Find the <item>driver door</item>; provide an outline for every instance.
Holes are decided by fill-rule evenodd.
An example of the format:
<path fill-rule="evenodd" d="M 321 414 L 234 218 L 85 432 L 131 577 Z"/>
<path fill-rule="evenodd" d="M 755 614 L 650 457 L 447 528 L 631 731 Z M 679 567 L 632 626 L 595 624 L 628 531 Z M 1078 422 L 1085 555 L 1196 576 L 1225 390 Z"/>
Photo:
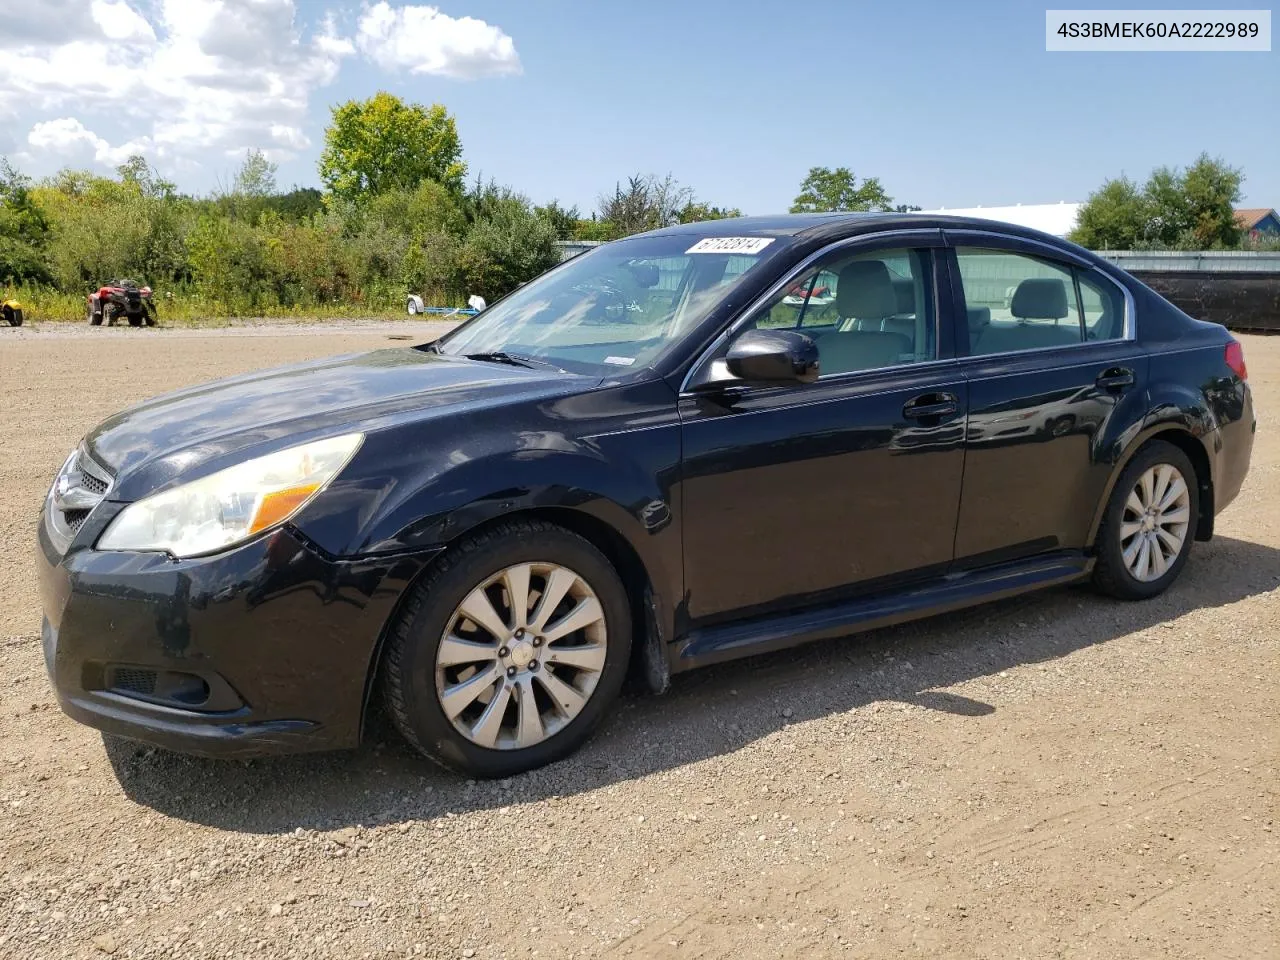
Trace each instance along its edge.
<path fill-rule="evenodd" d="M 954 357 L 950 324 L 934 271 L 941 242 L 935 230 L 877 245 L 839 246 L 781 285 L 733 333 L 753 326 L 795 329 L 810 334 L 819 347 L 820 377 L 814 384 L 751 384 L 722 372 L 731 334 L 692 373 L 679 400 L 683 439 L 683 508 L 687 604 L 694 625 L 763 614 L 846 597 L 943 572 L 952 561 L 961 487 L 967 388 Z"/>

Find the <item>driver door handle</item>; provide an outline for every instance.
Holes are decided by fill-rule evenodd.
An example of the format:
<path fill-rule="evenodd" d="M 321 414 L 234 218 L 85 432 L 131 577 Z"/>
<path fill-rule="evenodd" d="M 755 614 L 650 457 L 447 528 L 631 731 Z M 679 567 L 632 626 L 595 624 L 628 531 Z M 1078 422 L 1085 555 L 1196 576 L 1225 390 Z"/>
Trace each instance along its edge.
<path fill-rule="evenodd" d="M 903 408 L 903 416 L 908 419 L 924 419 L 934 417 L 940 417 L 954 415 L 958 410 L 958 401 L 956 395 L 945 392 L 935 392 L 918 396 L 907 402 Z"/>

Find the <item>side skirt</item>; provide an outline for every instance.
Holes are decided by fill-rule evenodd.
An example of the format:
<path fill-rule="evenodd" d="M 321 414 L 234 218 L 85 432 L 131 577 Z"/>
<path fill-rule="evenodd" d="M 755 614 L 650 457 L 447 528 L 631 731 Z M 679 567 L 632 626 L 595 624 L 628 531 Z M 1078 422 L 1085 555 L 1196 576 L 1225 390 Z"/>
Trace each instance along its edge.
<path fill-rule="evenodd" d="M 1079 581 L 1090 576 L 1095 560 L 1078 551 L 1064 551 L 946 575 L 926 583 L 889 593 L 747 621 L 740 621 L 692 631 L 679 643 L 671 672 L 680 672 L 697 667 L 914 620 L 1039 589 Z"/>

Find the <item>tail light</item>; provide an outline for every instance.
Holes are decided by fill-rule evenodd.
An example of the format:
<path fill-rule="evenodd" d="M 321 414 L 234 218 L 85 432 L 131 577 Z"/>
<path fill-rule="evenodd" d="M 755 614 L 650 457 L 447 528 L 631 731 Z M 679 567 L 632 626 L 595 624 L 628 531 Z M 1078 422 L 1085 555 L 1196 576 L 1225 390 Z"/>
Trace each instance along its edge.
<path fill-rule="evenodd" d="M 1225 351 L 1225 361 L 1228 366 L 1240 380 L 1247 380 L 1247 370 L 1242 345 L 1234 339 L 1227 344 Z"/>

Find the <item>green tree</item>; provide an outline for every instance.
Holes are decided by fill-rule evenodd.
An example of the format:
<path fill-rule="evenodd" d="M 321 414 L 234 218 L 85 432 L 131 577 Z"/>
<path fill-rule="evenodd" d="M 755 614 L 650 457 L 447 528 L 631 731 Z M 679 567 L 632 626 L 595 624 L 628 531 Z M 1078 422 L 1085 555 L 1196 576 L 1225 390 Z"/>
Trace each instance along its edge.
<path fill-rule="evenodd" d="M 261 150 L 250 149 L 235 176 L 233 183 L 233 191 L 242 196 L 254 198 L 264 198 L 276 192 L 276 181 L 277 165 L 269 160 Z"/>
<path fill-rule="evenodd" d="M 6 158 L 0 158 L 0 279 L 6 282 L 47 281 L 52 278 L 46 262 L 50 225 L 44 213 L 32 197 L 30 180 L 12 167 Z"/>
<path fill-rule="evenodd" d="M 557 264 L 559 260 L 555 230 L 545 218 L 536 214 L 528 200 L 521 195 L 509 192 L 504 197 L 490 198 L 485 215 L 473 225 L 458 253 L 457 291 L 465 295 L 478 294 L 491 302 Z"/>
<path fill-rule="evenodd" d="M 1077 228 L 1069 235 L 1071 240 L 1092 249 L 1219 249 L 1239 247 L 1243 236 L 1234 219 L 1234 205 L 1240 201 L 1243 172 L 1202 153 L 1190 167 L 1184 170 L 1164 166 L 1153 171 L 1140 191 L 1134 182 L 1125 177 L 1106 181 L 1081 208 Z"/>
<path fill-rule="evenodd" d="M 860 184 L 856 177 L 848 168 L 840 167 L 833 170 L 825 167 L 812 167 L 802 182 L 800 191 L 789 210 L 794 213 L 838 211 L 860 211 L 887 210 L 891 208 L 892 202 L 877 178 L 866 178 Z"/>
<path fill-rule="evenodd" d="M 274 211 L 285 220 L 296 222 L 307 220 L 324 210 L 323 195 L 317 188 L 295 186 L 292 190 L 267 197 L 264 202 L 264 207 Z"/>
<path fill-rule="evenodd" d="M 1181 177 L 1189 228 L 1200 249 L 1234 248 L 1240 245 L 1242 233 L 1234 218 L 1234 206 L 1241 200 L 1244 175 L 1240 169 L 1231 167 L 1219 159 L 1212 158 L 1203 152 Z"/>
<path fill-rule="evenodd" d="M 552 200 L 549 204 L 535 208 L 535 213 L 545 219 L 552 226 L 556 233 L 557 239 L 564 240 L 570 239 L 573 235 L 580 219 L 580 213 L 576 206 L 568 209 L 561 207 L 557 200 Z"/>
<path fill-rule="evenodd" d="M 1142 241 L 1151 217 L 1148 201 L 1135 182 L 1122 175 L 1119 179 L 1105 181 L 1101 187 L 1091 194 L 1079 213 L 1077 225 L 1069 237 L 1075 242 L 1092 250 L 1130 250 Z"/>
<path fill-rule="evenodd" d="M 414 189 L 422 180 L 431 180 L 460 191 L 465 171 L 455 121 L 442 105 L 407 104 L 392 94 L 380 92 L 366 101 L 349 101 L 334 107 L 319 164 L 319 176 L 333 197 L 353 203 L 397 189 Z"/>
<path fill-rule="evenodd" d="M 676 216 L 679 223 L 686 223 L 733 218 L 742 216 L 741 210 L 734 208 L 724 208 L 715 206 L 699 201 L 689 201 L 678 211 Z"/>
<path fill-rule="evenodd" d="M 134 187 L 144 196 L 150 198 L 169 198 L 175 195 L 176 184 L 161 177 L 157 170 L 151 166 L 144 156 L 135 154 L 129 157 L 124 164 L 117 167 L 117 171 L 122 183 Z"/>

